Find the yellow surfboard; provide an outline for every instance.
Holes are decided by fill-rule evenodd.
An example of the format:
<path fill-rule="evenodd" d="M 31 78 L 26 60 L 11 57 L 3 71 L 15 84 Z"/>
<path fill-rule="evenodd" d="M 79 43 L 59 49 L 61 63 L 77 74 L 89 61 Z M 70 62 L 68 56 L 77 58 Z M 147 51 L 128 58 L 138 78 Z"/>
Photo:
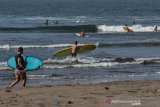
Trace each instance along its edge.
<path fill-rule="evenodd" d="M 77 54 L 82 54 L 93 50 L 96 49 L 96 45 L 92 44 L 83 44 L 85 45 L 81 45 L 80 44 L 79 49 Z M 57 57 L 70 56 L 72 53 L 72 49 L 71 48 L 68 48 L 64 49 L 54 53 L 53 56 L 53 57 Z"/>

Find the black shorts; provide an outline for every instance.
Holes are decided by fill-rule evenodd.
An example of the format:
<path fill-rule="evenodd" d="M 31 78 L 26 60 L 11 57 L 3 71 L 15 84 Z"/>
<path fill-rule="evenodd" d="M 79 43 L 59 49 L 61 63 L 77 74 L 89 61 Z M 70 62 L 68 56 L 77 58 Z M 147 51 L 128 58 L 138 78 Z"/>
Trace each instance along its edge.
<path fill-rule="evenodd" d="M 72 57 L 76 57 L 76 53 L 72 53 Z"/>

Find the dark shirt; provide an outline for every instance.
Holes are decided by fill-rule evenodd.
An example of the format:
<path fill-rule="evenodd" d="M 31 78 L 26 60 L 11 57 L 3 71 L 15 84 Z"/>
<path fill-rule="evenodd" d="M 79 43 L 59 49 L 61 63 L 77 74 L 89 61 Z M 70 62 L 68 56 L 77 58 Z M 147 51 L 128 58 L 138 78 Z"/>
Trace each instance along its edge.
<path fill-rule="evenodd" d="M 22 54 L 17 54 L 16 57 L 16 69 L 20 70 L 24 70 L 25 68 L 25 62 L 22 56 L 20 55 Z M 21 63 L 23 67 L 20 67 L 18 64 L 18 58 L 22 59 L 21 60 L 21 62 L 19 63 Z"/>

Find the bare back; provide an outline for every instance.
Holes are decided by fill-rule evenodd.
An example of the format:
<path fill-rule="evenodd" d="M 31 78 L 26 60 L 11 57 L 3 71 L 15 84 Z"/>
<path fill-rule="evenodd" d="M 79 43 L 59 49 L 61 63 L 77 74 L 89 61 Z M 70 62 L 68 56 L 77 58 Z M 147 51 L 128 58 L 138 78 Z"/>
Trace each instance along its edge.
<path fill-rule="evenodd" d="M 78 52 L 78 48 L 80 48 L 75 44 L 73 44 L 72 47 L 72 53 L 77 53 Z"/>

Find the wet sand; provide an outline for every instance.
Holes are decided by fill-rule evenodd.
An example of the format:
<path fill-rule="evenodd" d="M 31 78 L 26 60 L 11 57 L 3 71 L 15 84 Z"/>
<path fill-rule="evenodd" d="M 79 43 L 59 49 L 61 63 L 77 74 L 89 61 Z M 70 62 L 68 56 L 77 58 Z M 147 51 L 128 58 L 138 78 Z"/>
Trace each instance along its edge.
<path fill-rule="evenodd" d="M 159 107 L 160 103 L 160 81 L 124 81 L 122 82 L 120 81 L 118 82 L 101 83 L 97 84 L 82 84 L 70 85 L 70 84 L 58 86 L 49 86 L 51 85 L 46 86 L 32 87 L 27 87 L 26 89 L 22 89 L 14 87 L 11 91 L 12 92 L 5 92 L 4 88 L 0 89 L 0 107 L 137 107 L 135 106 L 142 107 Z"/>

